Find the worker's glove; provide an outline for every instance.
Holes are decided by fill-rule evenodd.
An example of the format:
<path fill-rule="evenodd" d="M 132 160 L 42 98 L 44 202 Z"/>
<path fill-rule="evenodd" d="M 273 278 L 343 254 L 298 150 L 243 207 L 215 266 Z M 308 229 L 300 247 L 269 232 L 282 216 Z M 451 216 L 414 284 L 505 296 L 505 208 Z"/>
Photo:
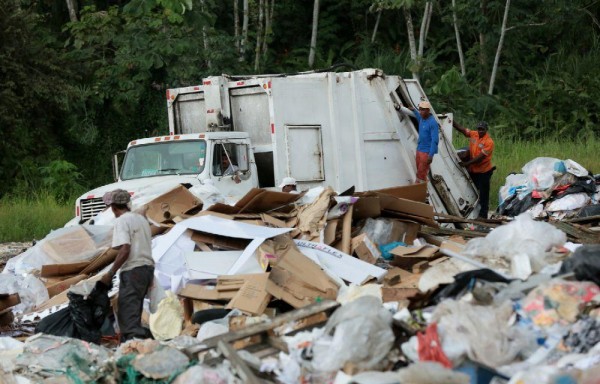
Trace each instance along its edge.
<path fill-rule="evenodd" d="M 112 279 L 114 275 L 112 272 L 108 272 L 101 277 L 100 281 L 104 284 L 109 287 L 112 286 Z"/>

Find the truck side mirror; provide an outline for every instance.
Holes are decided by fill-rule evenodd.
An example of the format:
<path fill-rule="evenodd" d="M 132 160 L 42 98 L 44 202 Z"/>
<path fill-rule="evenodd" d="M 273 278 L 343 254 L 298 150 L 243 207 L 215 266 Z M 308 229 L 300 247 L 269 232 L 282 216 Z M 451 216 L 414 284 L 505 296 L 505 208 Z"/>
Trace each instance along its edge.
<path fill-rule="evenodd" d="M 123 159 L 126 152 L 125 150 L 117 152 L 113 155 L 112 163 L 113 167 L 113 171 L 114 181 L 118 181 L 121 169 L 120 168 L 120 159 Z"/>

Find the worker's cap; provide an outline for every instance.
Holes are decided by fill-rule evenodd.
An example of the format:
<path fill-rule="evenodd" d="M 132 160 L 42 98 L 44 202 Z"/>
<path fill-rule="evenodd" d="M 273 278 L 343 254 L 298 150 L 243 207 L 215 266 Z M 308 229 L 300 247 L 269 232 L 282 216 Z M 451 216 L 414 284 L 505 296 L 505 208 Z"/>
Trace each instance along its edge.
<path fill-rule="evenodd" d="M 130 194 L 126 190 L 120 189 L 119 189 L 105 193 L 103 197 L 103 201 L 107 206 L 112 204 L 123 205 L 128 204 L 131 200 Z"/>
<path fill-rule="evenodd" d="M 477 123 L 476 127 L 479 131 L 479 129 L 488 130 L 488 123 L 484 121 L 481 121 Z"/>
<path fill-rule="evenodd" d="M 283 178 L 282 182 L 279 186 L 279 188 L 282 188 L 287 185 L 294 185 L 294 187 L 297 183 L 295 178 L 291 177 L 287 177 Z"/>
<path fill-rule="evenodd" d="M 418 104 L 418 108 L 421 109 L 431 109 L 431 104 L 429 102 L 425 101 L 422 101 Z"/>

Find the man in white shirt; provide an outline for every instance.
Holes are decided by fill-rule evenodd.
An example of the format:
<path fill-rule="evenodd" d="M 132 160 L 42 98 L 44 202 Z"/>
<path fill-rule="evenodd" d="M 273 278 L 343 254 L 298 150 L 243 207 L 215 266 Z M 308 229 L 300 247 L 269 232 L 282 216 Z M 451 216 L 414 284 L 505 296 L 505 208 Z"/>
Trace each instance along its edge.
<path fill-rule="evenodd" d="M 114 263 L 109 272 L 101 278 L 108 286 L 117 271 L 121 269 L 118 299 L 118 309 L 117 318 L 121 334 L 121 343 L 134 338 L 152 338 L 150 331 L 141 325 L 141 317 L 144 298 L 153 281 L 154 269 L 154 261 L 152 257 L 151 240 L 151 233 L 149 224 L 145 217 L 129 210 L 130 196 L 127 191 L 120 189 L 107 193 L 103 198 L 104 202 L 110 206 L 116 218 L 114 225 L 112 247 L 119 250 Z"/>

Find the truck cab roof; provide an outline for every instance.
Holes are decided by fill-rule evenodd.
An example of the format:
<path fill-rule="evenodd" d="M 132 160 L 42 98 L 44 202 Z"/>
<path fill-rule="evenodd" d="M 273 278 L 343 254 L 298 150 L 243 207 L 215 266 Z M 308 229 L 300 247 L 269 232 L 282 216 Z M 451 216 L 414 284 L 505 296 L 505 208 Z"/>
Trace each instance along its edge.
<path fill-rule="evenodd" d="M 174 141 L 181 141 L 202 139 L 211 140 L 236 139 L 244 139 L 249 138 L 249 134 L 245 132 L 226 131 L 224 132 L 208 132 L 202 133 L 182 134 L 159 136 L 147 138 L 143 138 L 131 141 L 128 145 L 128 148 L 132 146 L 139 145 L 150 144 L 159 142 Z"/>

